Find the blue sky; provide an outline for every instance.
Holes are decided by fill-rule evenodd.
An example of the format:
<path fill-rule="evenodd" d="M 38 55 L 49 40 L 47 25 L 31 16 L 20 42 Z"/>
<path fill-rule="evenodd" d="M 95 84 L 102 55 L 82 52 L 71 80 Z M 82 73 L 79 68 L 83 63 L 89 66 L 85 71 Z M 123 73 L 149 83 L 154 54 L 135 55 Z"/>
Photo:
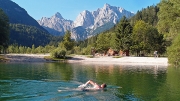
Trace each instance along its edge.
<path fill-rule="evenodd" d="M 85 10 L 94 11 L 98 9 L 103 7 L 106 2 L 112 6 L 114 6 L 121 7 L 127 10 L 135 13 L 139 10 L 142 10 L 142 8 L 146 8 L 148 6 L 155 5 L 161 1 L 159 0 L 11 0 L 16 3 L 27 11 L 30 16 L 37 20 L 41 19 L 43 17 L 49 17 L 53 16 L 56 12 L 59 12 L 62 16 L 64 18 L 70 20 L 75 20 L 79 13 Z"/>

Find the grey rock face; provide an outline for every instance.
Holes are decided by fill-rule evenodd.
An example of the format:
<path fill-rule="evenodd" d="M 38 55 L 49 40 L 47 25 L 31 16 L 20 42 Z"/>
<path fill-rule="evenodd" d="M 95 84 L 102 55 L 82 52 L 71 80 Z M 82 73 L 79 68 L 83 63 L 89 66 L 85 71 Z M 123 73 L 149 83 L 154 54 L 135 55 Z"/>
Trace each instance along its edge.
<path fill-rule="evenodd" d="M 74 27 L 83 26 L 83 28 L 86 28 L 90 26 L 94 25 L 94 18 L 91 12 L 90 12 L 86 10 L 84 11 L 78 15 L 78 16 L 74 22 Z"/>
<path fill-rule="evenodd" d="M 100 32 L 110 29 L 113 25 L 120 21 L 120 19 L 124 16 L 126 16 L 128 18 L 133 16 L 134 14 L 120 7 L 110 6 L 112 5 L 106 4 L 105 4 L 103 8 L 100 8 L 95 11 L 89 12 L 91 11 L 86 10 L 82 12 L 79 14 L 74 22 L 70 20 L 67 20 L 62 17 L 60 13 L 56 13 L 55 15 L 50 18 L 43 17 L 42 19 L 38 21 L 40 25 L 47 29 L 49 32 L 55 35 L 60 35 L 64 35 L 65 31 L 69 30 L 72 34 L 72 38 L 76 40 L 83 40 L 89 37 L 97 34 Z M 104 29 L 101 27 L 104 26 L 106 25 L 106 28 Z M 60 33 L 58 34 L 57 33 L 58 31 Z M 97 31 L 98 33 L 96 33 Z M 56 34 L 55 33 L 56 31 Z"/>
<path fill-rule="evenodd" d="M 51 34 L 56 35 L 64 35 L 64 32 L 68 30 L 71 30 L 72 28 L 73 21 L 64 19 L 61 15 L 61 14 L 57 12 L 55 15 L 50 18 L 42 17 L 41 20 L 38 20 L 38 23 L 51 33 Z"/>

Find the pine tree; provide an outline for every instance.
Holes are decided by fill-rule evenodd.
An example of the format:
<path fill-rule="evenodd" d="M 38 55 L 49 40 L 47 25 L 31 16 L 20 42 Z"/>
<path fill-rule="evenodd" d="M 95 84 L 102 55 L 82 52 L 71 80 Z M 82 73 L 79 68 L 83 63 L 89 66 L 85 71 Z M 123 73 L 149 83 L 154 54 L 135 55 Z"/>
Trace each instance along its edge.
<path fill-rule="evenodd" d="M 68 51 L 72 49 L 73 49 L 74 45 L 74 43 L 71 39 L 71 35 L 70 31 L 66 31 L 65 36 L 64 34 L 63 42 L 62 42 L 64 46 L 64 48 Z"/>
<path fill-rule="evenodd" d="M 124 16 L 120 21 L 115 30 L 116 37 L 115 41 L 116 39 L 116 49 L 124 51 L 125 50 L 129 50 L 131 43 L 131 37 L 130 37 L 132 33 L 132 27 L 126 17 Z"/>

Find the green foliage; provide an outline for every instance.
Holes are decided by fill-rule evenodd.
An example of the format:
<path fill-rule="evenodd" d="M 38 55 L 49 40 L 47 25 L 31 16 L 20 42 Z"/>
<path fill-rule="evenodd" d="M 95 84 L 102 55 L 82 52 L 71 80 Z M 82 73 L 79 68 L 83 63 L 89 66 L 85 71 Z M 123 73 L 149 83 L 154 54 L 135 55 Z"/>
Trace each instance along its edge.
<path fill-rule="evenodd" d="M 138 20 L 133 28 L 133 40 L 137 42 L 141 42 L 146 43 L 142 41 L 146 41 L 146 34 L 148 30 L 148 26 L 150 26 L 148 24 L 141 20 L 139 20 L 139 22 Z"/>
<path fill-rule="evenodd" d="M 82 49 L 82 55 L 91 55 L 92 53 L 91 54 L 92 48 L 92 46 L 90 45 Z"/>
<path fill-rule="evenodd" d="M 35 48 L 33 44 L 32 47 L 32 48 L 24 46 L 19 46 L 16 44 L 12 44 L 14 45 L 9 45 L 9 47 L 7 49 L 8 53 L 16 53 L 27 54 L 25 53 L 30 54 L 43 53 L 43 54 L 48 53 L 49 53 L 53 50 L 56 48 L 54 46 L 46 45 L 45 47 L 41 46 L 40 46 L 36 48 Z"/>
<path fill-rule="evenodd" d="M 51 52 L 51 56 L 55 58 L 65 58 L 66 54 L 71 54 L 73 51 L 74 46 L 75 42 L 71 40 L 71 33 L 68 31 L 67 31 L 64 36 L 63 39 L 63 41 L 59 43 L 58 47 L 53 51 Z"/>
<path fill-rule="evenodd" d="M 56 46 L 57 47 L 60 41 L 61 42 L 63 40 L 63 36 L 53 36 L 52 39 L 51 39 L 49 44 L 48 45 L 52 46 Z"/>
<path fill-rule="evenodd" d="M 130 20 L 132 26 L 134 26 L 136 22 L 136 21 L 143 20 L 144 22 L 149 24 L 153 26 L 156 26 L 158 22 L 158 18 L 157 13 L 159 12 L 159 8 L 158 7 L 153 5 L 154 6 L 149 6 L 146 8 L 142 9 L 142 10 L 137 12 L 136 15 L 133 16 Z"/>
<path fill-rule="evenodd" d="M 168 61 L 170 64 L 179 65 L 180 65 L 180 43 L 179 45 L 180 41 L 180 34 L 179 34 L 172 43 L 173 44 L 169 47 L 168 47 L 167 51 L 168 57 Z"/>
<path fill-rule="evenodd" d="M 8 47 L 9 39 L 9 21 L 8 16 L 4 13 L 2 9 L 0 9 L 0 46 L 2 46 L 2 48 L 0 48 L 0 52 L 2 49 L 3 48 L 7 48 Z"/>
<path fill-rule="evenodd" d="M 99 34 L 96 41 L 96 50 L 100 52 L 104 52 L 108 50 L 110 47 L 109 36 L 106 32 L 105 34 L 103 33 L 101 34 Z"/>
<path fill-rule="evenodd" d="M 110 40 L 109 38 L 110 44 L 110 48 L 115 49 L 113 50 L 117 50 L 116 47 L 117 49 L 116 37 L 117 39 L 116 34 L 115 32 L 111 32 L 111 34 L 109 31 L 110 36 Z"/>
<path fill-rule="evenodd" d="M 116 36 L 116 40 L 115 38 L 116 42 L 116 49 L 121 50 L 125 51 L 123 50 L 129 50 L 131 43 L 131 37 L 130 37 L 132 33 L 132 27 L 126 17 L 125 16 L 120 20 L 119 25 L 118 23 L 115 30 Z"/>
<path fill-rule="evenodd" d="M 166 41 L 164 39 L 163 35 L 158 32 L 157 28 L 153 27 L 154 26 L 149 26 L 149 27 L 146 34 L 146 41 L 147 39 L 146 43 L 147 49 L 146 47 L 146 52 L 150 53 L 151 52 L 155 50 L 157 50 L 159 54 L 163 54 L 166 50 L 166 45 L 167 47 Z"/>
<path fill-rule="evenodd" d="M 167 40 L 171 42 L 177 35 L 179 33 L 180 29 L 179 30 L 180 26 L 180 17 L 179 19 L 180 14 L 179 5 L 180 7 L 179 0 L 162 0 L 158 6 L 159 6 L 160 10 L 158 13 L 159 20 L 157 26 L 159 32 L 163 34 L 164 34 L 164 36 Z"/>
<path fill-rule="evenodd" d="M 113 56 L 113 58 L 121 58 L 121 56 Z"/>
<path fill-rule="evenodd" d="M 77 46 L 75 46 L 74 49 L 74 54 L 79 54 L 80 56 L 81 52 L 81 48 Z"/>
<path fill-rule="evenodd" d="M 133 33 L 132 37 L 133 41 L 133 45 L 131 46 L 131 50 L 136 51 L 136 52 L 138 55 L 140 51 L 143 51 L 144 55 L 146 53 L 150 53 L 155 50 L 159 50 L 157 51 L 162 54 L 163 53 L 165 52 L 165 48 L 166 46 L 164 38 L 163 40 L 163 35 L 159 34 L 156 28 L 141 20 L 139 21 L 137 21 L 133 29 Z"/>
<path fill-rule="evenodd" d="M 64 48 L 68 51 L 73 49 L 74 45 L 74 43 L 71 39 L 71 33 L 68 31 L 67 31 L 64 36 L 62 44 L 63 44 Z"/>
<path fill-rule="evenodd" d="M 179 43 L 180 41 L 180 17 L 179 19 L 180 15 L 180 11 L 179 7 L 180 5 L 180 1 L 178 0 L 162 0 L 158 6 L 159 6 L 160 10 L 158 14 L 159 20 L 157 27 L 159 32 L 163 34 L 166 40 L 168 41 L 168 45 L 171 47 L 168 47 L 167 51 L 168 57 L 168 62 L 171 64 L 179 65 L 180 63 L 180 57 L 179 59 L 180 53 Z M 170 44 L 169 43 L 172 43 L 172 45 Z"/>
<path fill-rule="evenodd" d="M 95 48 L 96 42 L 98 35 L 92 37 L 87 39 L 87 45 L 91 45 L 93 48 L 94 46 Z"/>
<path fill-rule="evenodd" d="M 21 24 L 10 24 L 11 31 L 10 36 L 10 44 L 17 43 L 19 44 L 17 45 L 20 45 L 30 47 L 31 47 L 34 43 L 35 47 L 40 46 L 44 46 L 50 43 L 50 42 L 53 38 L 53 36 L 46 32 L 36 27 L 32 26 L 25 25 Z"/>
<path fill-rule="evenodd" d="M 59 48 L 55 49 L 55 50 L 51 52 L 51 57 L 56 58 L 65 58 L 66 54 L 66 50 L 61 48 Z"/>
<path fill-rule="evenodd" d="M 148 31 L 148 27 L 149 25 L 143 21 L 141 19 L 139 22 L 138 20 L 133 28 L 133 32 L 132 36 L 133 42 L 133 46 L 131 46 L 131 49 L 137 52 L 138 53 L 142 50 L 146 50 L 146 34 Z"/>

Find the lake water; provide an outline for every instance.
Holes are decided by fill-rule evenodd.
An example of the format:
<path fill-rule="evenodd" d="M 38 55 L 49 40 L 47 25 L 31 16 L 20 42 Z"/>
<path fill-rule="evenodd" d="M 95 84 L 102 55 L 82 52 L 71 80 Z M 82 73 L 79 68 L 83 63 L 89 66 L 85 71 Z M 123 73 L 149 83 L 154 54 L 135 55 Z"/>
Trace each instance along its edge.
<path fill-rule="evenodd" d="M 72 64 L 60 63 L 10 63 L 8 64 L 4 63 L 0 63 L 0 101 L 8 100 L 13 101 L 119 101 L 123 100 L 134 101 L 167 101 L 176 101 L 180 99 L 180 68 L 174 67 L 159 66 L 155 65 L 150 66 L 124 65 L 118 65 L 86 64 L 82 64 L 76 63 Z M 105 90 L 91 91 L 86 91 L 78 90 L 77 87 L 85 82 L 90 79 L 93 80 L 100 84 L 104 82 L 107 84 L 107 88 Z"/>

